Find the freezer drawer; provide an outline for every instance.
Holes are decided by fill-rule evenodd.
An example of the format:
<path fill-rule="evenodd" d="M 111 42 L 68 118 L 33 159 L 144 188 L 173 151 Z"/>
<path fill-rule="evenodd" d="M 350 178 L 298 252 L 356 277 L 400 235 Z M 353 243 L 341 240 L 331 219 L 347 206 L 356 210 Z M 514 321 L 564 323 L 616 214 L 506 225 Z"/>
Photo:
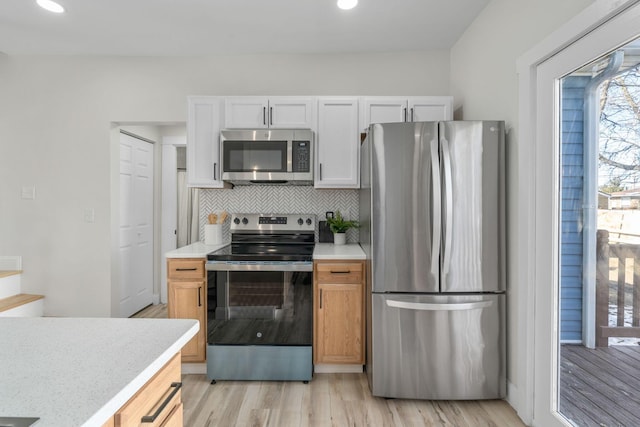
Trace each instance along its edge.
<path fill-rule="evenodd" d="M 372 294 L 371 325 L 368 325 L 370 347 L 367 362 L 367 371 L 372 395 L 399 398 L 462 400 L 504 398 L 506 391 L 505 362 L 505 330 L 504 326 L 505 294 L 447 296 L 441 295 L 414 295 Z"/>

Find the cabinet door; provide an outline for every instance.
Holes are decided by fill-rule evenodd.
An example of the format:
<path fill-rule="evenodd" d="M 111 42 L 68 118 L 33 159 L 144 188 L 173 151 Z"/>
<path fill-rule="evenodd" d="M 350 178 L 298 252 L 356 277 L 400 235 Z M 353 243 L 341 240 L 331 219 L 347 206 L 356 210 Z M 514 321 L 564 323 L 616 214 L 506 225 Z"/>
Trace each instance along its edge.
<path fill-rule="evenodd" d="M 318 284 L 318 299 L 316 333 L 316 363 L 359 364 L 364 363 L 363 326 L 363 300 L 361 284 Z"/>
<path fill-rule="evenodd" d="M 429 96 L 427 97 L 413 97 L 408 99 L 408 121 L 418 122 L 425 121 L 436 121 L 453 120 L 453 114 L 452 110 L 453 106 L 453 97 L 449 96 Z"/>
<path fill-rule="evenodd" d="M 267 128 L 269 121 L 268 115 L 269 111 L 268 99 L 264 97 L 229 97 L 225 99 L 225 118 L 224 122 L 226 128 L 247 128 L 251 129 L 258 128 Z"/>
<path fill-rule="evenodd" d="M 272 128 L 296 128 L 315 129 L 314 120 L 314 105 L 315 103 L 313 98 L 293 97 L 277 97 L 269 99 L 268 108 L 268 126 Z"/>
<path fill-rule="evenodd" d="M 377 123 L 388 123 L 403 122 L 407 121 L 407 98 L 382 97 L 377 98 L 364 98 L 362 103 L 363 105 L 363 119 L 361 126 L 363 131 L 367 129 L 370 124 Z"/>
<path fill-rule="evenodd" d="M 315 188 L 359 188 L 359 169 L 360 140 L 358 129 L 358 103 L 357 98 L 320 98 L 318 104 L 317 157 L 315 172 Z"/>
<path fill-rule="evenodd" d="M 225 99 L 225 128 L 305 128 L 314 129 L 314 99 L 299 97 L 275 97 L 271 98 L 261 97 L 231 97 Z"/>
<path fill-rule="evenodd" d="M 206 335 L 206 284 L 202 281 L 180 281 L 170 280 L 169 285 L 168 310 L 168 317 L 173 318 L 196 319 L 200 324 L 200 331 L 182 348 L 182 362 L 199 362 L 205 360 Z"/>
<path fill-rule="evenodd" d="M 220 158 L 220 147 L 219 136 L 221 128 L 222 118 L 221 99 L 213 97 L 188 97 L 188 126 L 187 149 L 187 169 L 188 185 L 192 187 L 211 188 L 221 188 L 225 185 L 221 179 Z"/>

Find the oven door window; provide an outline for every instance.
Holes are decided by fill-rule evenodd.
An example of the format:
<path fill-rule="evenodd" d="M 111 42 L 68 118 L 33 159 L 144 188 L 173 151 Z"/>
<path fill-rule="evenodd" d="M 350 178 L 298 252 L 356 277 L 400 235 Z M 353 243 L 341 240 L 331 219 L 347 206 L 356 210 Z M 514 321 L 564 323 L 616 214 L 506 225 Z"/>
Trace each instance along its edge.
<path fill-rule="evenodd" d="M 312 345 L 312 273 L 304 272 L 237 271 L 215 273 L 214 283 L 209 283 L 208 343 L 222 345 Z"/>
<path fill-rule="evenodd" d="M 287 172 L 288 168 L 287 159 L 288 155 L 287 148 L 287 141 L 236 141 L 228 140 L 223 142 L 224 172 Z"/>

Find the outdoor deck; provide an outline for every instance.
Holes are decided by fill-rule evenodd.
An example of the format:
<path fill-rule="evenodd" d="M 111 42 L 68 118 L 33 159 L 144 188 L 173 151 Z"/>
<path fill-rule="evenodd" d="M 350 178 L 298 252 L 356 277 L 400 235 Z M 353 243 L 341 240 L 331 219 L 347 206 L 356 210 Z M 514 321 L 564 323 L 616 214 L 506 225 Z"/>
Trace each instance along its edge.
<path fill-rule="evenodd" d="M 640 345 L 610 346 L 591 350 L 579 345 L 570 345 L 566 344 L 561 346 L 560 412 L 579 426 L 617 427 L 622 426 L 640 426 Z"/>

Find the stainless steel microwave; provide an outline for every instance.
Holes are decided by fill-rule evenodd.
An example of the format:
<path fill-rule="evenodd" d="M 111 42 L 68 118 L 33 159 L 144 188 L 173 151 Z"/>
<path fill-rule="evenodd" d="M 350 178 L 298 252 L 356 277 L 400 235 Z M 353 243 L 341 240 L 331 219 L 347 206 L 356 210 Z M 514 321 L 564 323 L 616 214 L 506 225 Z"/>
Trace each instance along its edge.
<path fill-rule="evenodd" d="M 309 129 L 226 129 L 221 131 L 221 161 L 222 179 L 237 185 L 260 184 L 290 184 L 313 185 L 313 169 L 314 159 L 313 132 Z"/>

